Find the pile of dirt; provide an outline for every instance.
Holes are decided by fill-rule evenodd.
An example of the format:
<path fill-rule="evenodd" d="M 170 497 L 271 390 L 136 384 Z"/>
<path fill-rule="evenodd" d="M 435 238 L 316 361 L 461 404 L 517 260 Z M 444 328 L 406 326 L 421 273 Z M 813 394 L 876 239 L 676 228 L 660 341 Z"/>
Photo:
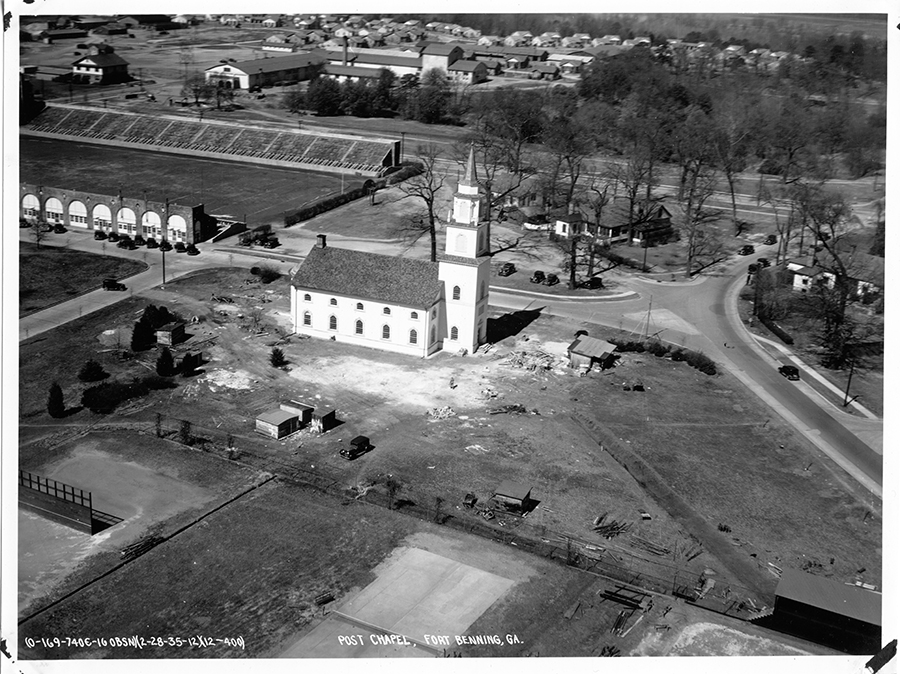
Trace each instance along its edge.
<path fill-rule="evenodd" d="M 233 372 L 219 369 L 211 371 L 204 376 L 204 380 L 212 392 L 217 392 L 223 389 L 232 389 L 249 390 L 256 381 L 248 372 L 241 370 Z"/>

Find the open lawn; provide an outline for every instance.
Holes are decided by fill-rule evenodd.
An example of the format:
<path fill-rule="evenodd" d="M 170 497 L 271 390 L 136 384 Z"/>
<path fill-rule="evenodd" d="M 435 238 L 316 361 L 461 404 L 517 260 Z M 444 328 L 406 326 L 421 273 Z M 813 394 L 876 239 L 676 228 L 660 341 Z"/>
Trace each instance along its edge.
<path fill-rule="evenodd" d="M 93 254 L 58 247 L 38 246 L 30 243 L 20 242 L 19 265 L 19 315 L 23 316 L 71 298 L 84 292 L 98 288 L 103 278 L 109 277 L 122 279 L 145 270 L 147 265 L 139 261 Z M 44 236 L 56 239 L 68 235 L 49 233 Z"/>
<path fill-rule="evenodd" d="M 129 199 L 147 199 L 160 202 L 167 200 L 188 206 L 203 204 L 207 213 L 226 218 L 242 219 L 245 215 L 250 227 L 265 223 L 283 226 L 283 214 L 324 195 L 341 191 L 341 176 L 294 169 L 283 169 L 253 164 L 167 155 L 163 153 L 25 137 L 20 137 L 20 173 L 22 181 L 110 195 L 122 194 Z M 352 187 L 350 180 L 345 178 L 346 189 Z"/>

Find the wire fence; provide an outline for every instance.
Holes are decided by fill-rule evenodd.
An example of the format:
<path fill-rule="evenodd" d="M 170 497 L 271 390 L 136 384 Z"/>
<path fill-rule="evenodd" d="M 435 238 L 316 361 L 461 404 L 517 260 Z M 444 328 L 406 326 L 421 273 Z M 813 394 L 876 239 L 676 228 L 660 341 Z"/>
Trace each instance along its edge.
<path fill-rule="evenodd" d="M 191 422 L 156 413 L 148 430 L 159 437 L 246 464 L 343 500 L 353 499 L 497 542 L 617 582 L 661 594 L 682 598 L 711 611 L 747 620 L 757 616 L 764 608 L 760 595 L 741 585 L 719 581 L 708 574 L 683 567 L 700 552 L 670 562 L 648 558 L 600 539 L 592 541 L 531 524 L 523 516 L 492 503 L 492 519 L 485 519 L 485 507 L 457 507 L 457 502 L 404 485 L 391 486 L 389 480 L 373 484 L 348 486 L 346 478 L 319 470 L 307 469 L 248 448 L 246 436 L 238 438 L 224 431 L 202 427 Z"/>

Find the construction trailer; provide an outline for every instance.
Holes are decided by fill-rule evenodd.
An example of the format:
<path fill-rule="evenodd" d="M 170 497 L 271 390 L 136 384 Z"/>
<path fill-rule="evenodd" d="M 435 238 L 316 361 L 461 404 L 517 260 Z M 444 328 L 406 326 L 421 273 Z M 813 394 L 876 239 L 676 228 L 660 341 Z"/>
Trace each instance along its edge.
<path fill-rule="evenodd" d="M 256 417 L 256 432 L 276 439 L 280 439 L 295 432 L 300 429 L 299 416 L 295 413 L 278 409 L 262 413 Z"/>

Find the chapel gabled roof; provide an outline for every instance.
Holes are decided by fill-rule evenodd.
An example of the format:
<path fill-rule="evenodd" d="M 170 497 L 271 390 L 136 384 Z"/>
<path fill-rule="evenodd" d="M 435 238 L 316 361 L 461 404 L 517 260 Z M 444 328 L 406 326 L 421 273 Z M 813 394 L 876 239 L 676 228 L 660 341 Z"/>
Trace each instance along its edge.
<path fill-rule="evenodd" d="M 443 285 L 438 278 L 438 264 L 431 261 L 397 257 L 328 246 L 318 247 L 312 249 L 292 278 L 292 283 L 296 288 L 403 306 L 427 309 L 440 299 Z"/>

